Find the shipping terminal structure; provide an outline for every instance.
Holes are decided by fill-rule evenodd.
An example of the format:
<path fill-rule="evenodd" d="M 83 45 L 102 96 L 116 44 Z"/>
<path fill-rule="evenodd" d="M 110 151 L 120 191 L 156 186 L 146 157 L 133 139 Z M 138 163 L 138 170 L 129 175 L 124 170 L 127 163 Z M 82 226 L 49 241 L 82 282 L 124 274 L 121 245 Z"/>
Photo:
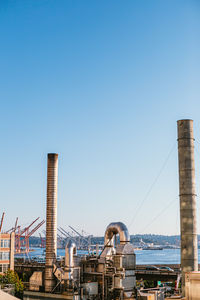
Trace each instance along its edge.
<path fill-rule="evenodd" d="M 90 254 L 82 256 L 77 254 L 77 246 L 72 240 L 66 245 L 64 262 L 60 263 L 57 259 L 57 192 L 58 170 L 58 154 L 54 153 L 48 154 L 47 171 L 47 194 L 46 217 L 46 259 L 44 271 L 35 271 L 30 278 L 29 285 L 29 290 L 24 292 L 24 300 L 41 299 L 39 300 L 62 299 L 87 300 L 87 299 L 106 300 L 129 300 L 136 299 L 136 260 L 133 246 L 130 242 L 130 237 L 126 225 L 121 222 L 111 222 L 105 230 L 104 241 L 104 246 L 100 254 L 97 252 L 95 256 Z M 190 298 L 190 294 L 195 291 L 200 290 L 200 273 L 198 273 L 197 240 L 196 217 L 195 169 L 194 164 L 194 153 L 193 120 L 178 120 L 178 140 L 179 174 L 180 208 L 181 238 L 181 260 L 182 282 L 182 296 L 186 295 L 186 299 L 200 299 L 200 298 Z M 194 272 L 199 279 L 196 286 L 191 289 L 190 287 Z M 115 235 L 119 235 L 119 243 L 116 243 Z M 140 299 L 156 299 L 158 298 L 145 298 Z"/>
<path fill-rule="evenodd" d="M 39 271 L 34 272 L 30 279 L 29 291 L 25 291 L 24 300 L 35 299 L 126 299 L 134 299 L 136 282 L 135 273 L 136 262 L 133 245 L 130 242 L 130 236 L 127 228 L 122 222 L 113 222 L 107 226 L 105 233 L 104 247 L 100 255 L 92 256 L 78 256 L 76 244 L 72 241 L 67 244 L 65 250 L 65 256 L 64 265 L 62 268 L 56 259 L 57 247 L 57 189 L 58 167 L 58 154 L 48 154 L 47 175 L 47 197 L 46 220 L 46 257 L 45 272 Z M 114 237 L 118 234 L 121 242 L 115 246 Z"/>

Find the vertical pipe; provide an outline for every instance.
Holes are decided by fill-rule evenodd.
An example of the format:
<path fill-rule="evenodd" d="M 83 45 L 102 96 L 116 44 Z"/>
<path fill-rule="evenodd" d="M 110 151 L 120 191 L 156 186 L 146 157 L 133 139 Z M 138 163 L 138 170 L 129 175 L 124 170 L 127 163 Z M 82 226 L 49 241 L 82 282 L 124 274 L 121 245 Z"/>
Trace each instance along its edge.
<path fill-rule="evenodd" d="M 68 244 L 66 244 L 65 251 L 65 263 L 66 279 L 68 280 L 73 279 L 74 263 L 74 255 L 76 255 L 77 247 L 76 249 L 76 244 L 70 240 Z"/>
<path fill-rule="evenodd" d="M 58 166 L 58 154 L 52 153 L 48 153 L 47 174 L 47 194 L 46 217 L 46 252 L 45 275 L 45 292 L 51 292 L 55 285 L 55 281 L 53 273 L 53 264 L 56 260 L 57 246 L 57 188 Z"/>
<path fill-rule="evenodd" d="M 196 209 L 195 179 L 194 147 L 193 126 L 193 120 L 177 120 L 178 130 L 178 147 L 179 169 L 179 179 L 180 213 L 181 240 L 181 259 L 182 281 L 182 295 L 185 296 L 185 272 L 192 271 L 198 271 L 198 259 L 197 236 Z"/>

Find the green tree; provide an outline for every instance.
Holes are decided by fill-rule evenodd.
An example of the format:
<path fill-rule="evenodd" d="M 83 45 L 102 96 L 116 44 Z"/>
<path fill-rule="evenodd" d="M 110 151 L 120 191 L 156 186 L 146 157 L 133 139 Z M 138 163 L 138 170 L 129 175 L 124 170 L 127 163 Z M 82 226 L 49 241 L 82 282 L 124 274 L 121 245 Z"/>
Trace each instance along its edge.
<path fill-rule="evenodd" d="M 17 273 L 11 270 L 8 270 L 5 274 L 1 275 L 0 276 L 0 283 L 1 285 L 12 284 L 15 286 L 15 296 L 20 298 L 21 300 L 23 296 L 23 292 L 24 286 L 22 282 Z"/>

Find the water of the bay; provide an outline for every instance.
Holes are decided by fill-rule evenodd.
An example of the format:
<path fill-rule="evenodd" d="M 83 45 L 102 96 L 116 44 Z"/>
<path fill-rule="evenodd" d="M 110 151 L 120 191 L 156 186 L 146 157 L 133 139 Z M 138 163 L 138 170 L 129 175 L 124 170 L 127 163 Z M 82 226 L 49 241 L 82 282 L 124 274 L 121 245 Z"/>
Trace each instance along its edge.
<path fill-rule="evenodd" d="M 135 251 L 136 255 L 136 264 L 180 264 L 180 249 L 164 249 L 162 250 L 137 250 Z"/>
<path fill-rule="evenodd" d="M 161 250 L 135 250 L 136 258 L 136 264 L 180 264 L 180 249 L 165 249 Z M 40 248 L 34 248 L 32 252 L 28 253 L 30 258 L 37 257 L 44 257 L 44 249 Z M 62 249 L 58 249 L 57 254 L 59 256 L 64 256 L 66 250 Z M 87 254 L 87 251 L 78 251 L 78 254 L 83 254 L 81 255 Z M 199 259 L 200 257 L 200 248 L 199 250 Z"/>

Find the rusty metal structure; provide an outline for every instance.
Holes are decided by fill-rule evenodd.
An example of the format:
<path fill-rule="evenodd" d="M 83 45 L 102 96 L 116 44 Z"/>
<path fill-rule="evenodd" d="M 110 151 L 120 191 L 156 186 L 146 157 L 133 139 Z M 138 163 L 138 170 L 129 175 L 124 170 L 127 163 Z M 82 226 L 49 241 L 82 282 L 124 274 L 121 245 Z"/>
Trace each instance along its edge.
<path fill-rule="evenodd" d="M 45 291 L 45 295 L 43 299 L 49 299 L 49 293 L 55 293 L 59 294 L 59 299 L 94 300 L 135 300 L 136 277 L 135 273 L 136 267 L 135 255 L 133 246 L 130 242 L 129 232 L 125 224 L 118 222 L 110 223 L 106 229 L 104 239 L 104 247 L 100 255 L 97 248 L 96 254 L 89 254 L 82 256 L 77 254 L 76 240 L 67 232 L 61 227 L 58 231 L 67 238 L 71 238 L 65 249 L 65 258 L 60 263 L 56 257 L 57 247 L 57 188 L 58 166 L 58 154 L 52 153 L 48 155 L 47 180 L 47 198 L 46 221 L 46 255 L 45 272 L 40 271 L 34 272 L 30 279 L 30 291 L 38 292 L 36 294 L 26 293 L 27 299 L 40 299 L 40 293 Z M 177 122 L 178 130 L 178 148 L 179 170 L 180 213 L 181 237 L 181 260 L 182 282 L 182 295 L 185 296 L 185 272 L 198 271 L 196 212 L 195 174 L 194 155 L 194 147 L 193 124 L 193 120 L 180 120 Z M 70 226 L 80 239 L 84 237 L 76 230 Z"/>
<path fill-rule="evenodd" d="M 25 233 L 25 246 L 26 252 L 29 252 L 30 251 L 29 246 L 29 238 L 42 226 L 45 222 L 43 219 L 41 222 L 34 227 L 31 231 L 27 230 Z"/>
<path fill-rule="evenodd" d="M 43 220 L 39 223 L 33 228 L 31 228 L 39 219 L 39 217 L 35 219 L 30 225 L 23 228 L 20 227 L 22 226 L 17 226 L 18 218 L 17 218 L 15 223 L 15 227 L 14 227 L 7 231 L 7 233 L 10 232 L 10 231 L 15 233 L 15 253 L 24 253 L 28 254 L 30 250 L 29 247 L 29 238 L 46 222 Z"/>
<path fill-rule="evenodd" d="M 182 280 L 182 295 L 185 296 L 185 273 L 192 271 L 198 271 L 198 259 L 197 236 L 196 204 L 195 179 L 194 145 L 193 122 L 194 121 L 186 119 L 187 120 L 180 120 L 177 122 L 178 126 L 178 147 L 179 169 L 179 183 L 180 205 L 180 218 L 181 240 L 181 258 Z"/>
<path fill-rule="evenodd" d="M 4 211 L 1 218 L 0 227 L 0 232 L 1 234 L 3 224 L 4 216 L 5 216 L 5 212 Z"/>
<path fill-rule="evenodd" d="M 52 273 L 53 279 L 51 282 L 51 290 L 49 293 L 63 294 L 67 299 L 90 300 L 119 300 L 126 299 L 133 300 L 135 295 L 136 277 L 135 272 L 136 266 L 135 255 L 133 246 L 130 242 L 129 234 L 126 226 L 120 222 L 114 222 L 107 227 L 105 232 L 104 247 L 100 255 L 89 254 L 85 256 L 78 255 L 76 244 L 71 240 L 67 243 L 65 250 L 65 256 L 61 263 L 55 260 L 52 263 Z M 42 280 L 43 277 L 42 272 L 37 271 L 33 273 L 30 279 L 30 291 L 43 291 L 46 286 Z M 45 265 L 45 275 L 47 270 Z M 37 297 L 41 296 L 38 292 Z M 48 299 L 48 292 L 47 294 L 46 299 Z"/>
<path fill-rule="evenodd" d="M 130 239 L 127 227 L 122 222 L 116 222 L 112 223 L 107 227 L 105 232 L 104 247 L 100 255 L 98 251 L 94 254 L 90 254 L 82 256 L 77 254 L 77 249 L 76 240 L 71 237 L 63 228 L 59 229 L 59 232 L 69 239 L 65 249 L 65 257 L 61 262 L 56 258 L 57 246 L 57 189 L 58 167 L 58 154 L 48 154 L 47 175 L 47 197 L 46 220 L 46 258 L 44 275 L 42 271 L 35 271 L 30 279 L 30 290 L 39 292 L 44 290 L 47 294 L 46 299 L 48 299 L 48 293 L 56 293 L 67 295 L 68 299 L 97 299 L 101 300 L 110 299 L 116 300 L 125 299 L 134 299 L 134 291 L 136 283 L 135 271 L 136 265 L 133 245 L 130 243 Z M 75 232 L 81 239 L 85 238 L 73 228 Z M 40 299 L 40 293 L 34 295 L 35 299 Z M 28 299 L 32 299 L 29 293 Z M 115 238 L 119 235 L 119 239 Z"/>
<path fill-rule="evenodd" d="M 53 272 L 53 265 L 56 261 L 57 249 L 57 192 L 58 170 L 58 154 L 52 153 L 48 153 L 47 172 L 47 193 L 46 216 L 46 254 L 45 277 L 45 292 L 51 292 L 55 285 L 55 278 Z"/>
<path fill-rule="evenodd" d="M 81 272 L 85 275 L 81 286 L 83 287 L 83 293 L 85 293 L 85 299 L 134 299 L 134 291 L 136 283 L 135 271 L 136 265 L 134 250 L 133 246 L 130 242 L 130 236 L 127 227 L 122 222 L 115 222 L 108 225 L 105 232 L 104 241 L 104 248 L 100 255 L 95 258 L 89 257 L 85 261 L 81 261 Z M 94 297 L 91 290 L 95 289 L 97 292 Z M 119 234 L 119 244 L 116 238 Z"/>

